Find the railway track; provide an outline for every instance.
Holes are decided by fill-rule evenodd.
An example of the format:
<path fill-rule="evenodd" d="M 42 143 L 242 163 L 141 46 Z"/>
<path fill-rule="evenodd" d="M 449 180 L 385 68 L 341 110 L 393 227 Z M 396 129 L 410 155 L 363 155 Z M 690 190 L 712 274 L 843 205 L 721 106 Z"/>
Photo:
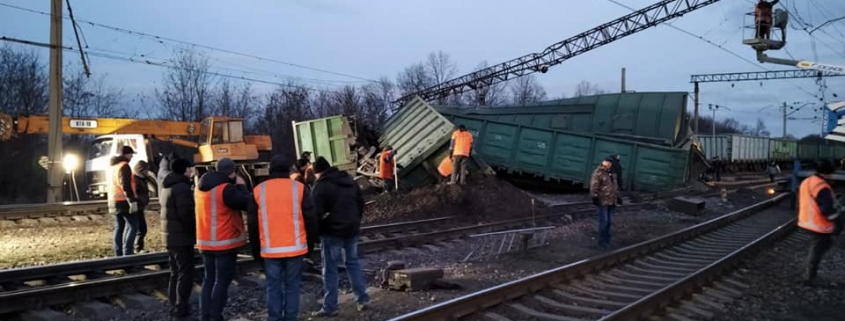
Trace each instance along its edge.
<path fill-rule="evenodd" d="M 95 201 L 69 202 L 54 203 L 32 204 L 0 205 L 0 221 L 8 221 L 37 220 L 43 218 L 63 218 L 82 217 L 90 215 L 102 215 L 108 213 L 108 208 L 107 201 L 103 200 Z M 647 201 L 689 194 L 690 190 L 685 189 L 681 190 L 655 193 L 651 193 L 639 198 L 643 201 Z M 765 184 L 755 183 L 750 183 L 745 185 L 731 186 L 729 190 L 734 191 L 741 188 L 758 188 L 775 185 L 783 180 L 778 182 Z M 157 210 L 161 207 L 157 199 L 153 198 L 148 208 L 150 210 Z M 712 192 L 708 195 L 715 195 L 719 192 Z"/>
<path fill-rule="evenodd" d="M 0 315 L 30 310 L 135 292 L 148 292 L 165 286 L 169 275 L 166 252 L 128 256 L 6 270 L 0 271 L 0 303 Z M 368 226 L 362 227 L 362 235 L 359 250 L 364 253 L 370 253 L 423 245 L 463 238 L 471 234 L 500 230 L 527 225 L 534 222 L 561 219 L 568 221 L 593 216 L 594 210 L 589 202 L 562 205 L 551 214 L 480 224 L 475 224 L 452 227 L 459 219 L 455 217 L 443 217 L 417 221 Z M 239 275 L 244 275 L 261 268 L 247 254 L 241 254 L 238 264 Z M 642 209 L 649 204 L 620 205 L 620 212 Z M 197 270 L 203 269 L 199 264 Z"/>
<path fill-rule="evenodd" d="M 677 303 L 732 270 L 742 260 L 795 229 L 794 216 L 781 211 L 770 215 L 755 215 L 787 198 L 787 193 L 712 220 L 656 239 L 624 248 L 599 256 L 463 296 L 395 318 L 390 321 L 429 321 L 466 319 L 499 321 L 528 320 L 577 321 L 584 320 L 639 320 L 659 313 L 669 305 Z M 736 290 L 723 287 L 717 281 L 716 290 L 722 294 Z M 690 313 L 709 314 L 694 306 Z M 723 282 L 742 284 L 730 279 Z"/>

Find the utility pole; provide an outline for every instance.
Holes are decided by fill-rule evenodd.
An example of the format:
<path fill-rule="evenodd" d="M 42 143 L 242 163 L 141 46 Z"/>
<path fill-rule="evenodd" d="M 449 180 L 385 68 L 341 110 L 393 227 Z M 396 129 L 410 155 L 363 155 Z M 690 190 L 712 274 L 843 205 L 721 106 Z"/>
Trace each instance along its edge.
<path fill-rule="evenodd" d="M 712 122 L 712 138 L 715 143 L 716 129 L 716 111 L 719 107 L 718 105 L 708 104 L 709 109 L 712 110 L 713 115 Z"/>
<path fill-rule="evenodd" d="M 695 82 L 694 85 L 694 131 L 697 135 L 699 132 L 699 82 Z"/>
<path fill-rule="evenodd" d="M 785 101 L 783 104 L 782 110 L 783 108 L 782 114 L 783 112 L 783 133 L 782 138 L 785 139 L 787 138 L 787 104 Z"/>
<path fill-rule="evenodd" d="M 62 126 L 61 122 L 62 116 L 62 21 L 62 0 L 51 0 L 50 54 L 49 63 L 49 92 L 48 115 L 49 122 L 48 141 L 48 157 L 49 161 L 47 202 L 62 202 L 62 183 L 64 172 L 62 168 Z"/>

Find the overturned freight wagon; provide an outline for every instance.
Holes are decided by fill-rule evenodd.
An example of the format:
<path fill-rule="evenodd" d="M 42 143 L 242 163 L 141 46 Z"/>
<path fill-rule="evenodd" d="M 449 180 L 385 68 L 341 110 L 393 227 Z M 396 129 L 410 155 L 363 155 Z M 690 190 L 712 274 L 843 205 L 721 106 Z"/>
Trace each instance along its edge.
<path fill-rule="evenodd" d="M 540 129 L 593 134 L 675 147 L 684 145 L 689 135 L 689 126 L 686 114 L 687 92 L 638 92 L 636 93 L 619 93 L 584 96 L 546 101 L 514 106 L 469 108 L 463 107 L 435 106 L 439 111 L 452 115 L 459 115 L 532 127 Z"/>
<path fill-rule="evenodd" d="M 357 153 L 355 152 L 356 134 L 354 127 L 350 119 L 344 116 L 332 116 L 330 117 L 292 123 L 296 154 L 300 156 L 302 152 L 309 151 L 313 154 L 312 161 L 318 157 L 323 157 L 340 170 L 354 173 L 357 166 Z"/>
<path fill-rule="evenodd" d="M 493 167 L 510 172 L 533 174 L 547 180 L 559 180 L 577 183 L 588 184 L 593 171 L 603 159 L 612 154 L 620 154 L 625 186 L 628 190 L 647 191 L 661 191 L 684 186 L 687 182 L 690 159 L 689 149 L 669 147 L 629 140 L 620 139 L 598 135 L 554 130 L 500 121 L 495 121 L 443 112 L 453 123 L 465 125 L 475 137 L 473 152 L 478 155 Z"/>
<path fill-rule="evenodd" d="M 438 166 L 442 160 L 448 156 L 448 150 L 451 136 L 457 126 L 433 108 L 419 97 L 415 97 L 388 119 L 384 126 L 379 142 L 381 148 L 391 146 L 396 153 L 396 163 L 399 168 L 397 175 L 400 187 L 404 189 L 420 187 L 438 182 L 444 178 L 438 171 Z M 471 173 L 492 173 L 489 167 L 474 151 L 469 166 Z"/>

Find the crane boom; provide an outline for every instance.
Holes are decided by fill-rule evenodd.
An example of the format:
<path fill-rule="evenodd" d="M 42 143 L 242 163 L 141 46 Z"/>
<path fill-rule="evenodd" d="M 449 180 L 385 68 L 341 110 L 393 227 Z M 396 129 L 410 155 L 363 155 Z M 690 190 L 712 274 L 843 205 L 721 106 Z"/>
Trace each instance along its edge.
<path fill-rule="evenodd" d="M 625 37 L 717 2 L 721 0 L 664 0 L 616 19 L 549 46 L 541 52 L 530 54 L 483 69 L 470 73 L 404 96 L 396 100 L 401 104 L 417 96 L 427 100 L 462 93 L 468 90 L 484 87 L 536 72 L 544 73 L 551 67 L 578 55 Z"/>
<path fill-rule="evenodd" d="M 195 122 L 168 121 L 114 118 L 68 117 L 62 117 L 62 133 L 67 134 L 83 134 L 100 135 L 128 133 L 161 136 L 199 136 L 200 124 Z M 14 119 L 10 116 L 0 113 L 0 140 L 8 140 L 14 132 L 21 134 L 44 134 L 48 132 L 48 117 L 44 115 L 21 116 Z"/>

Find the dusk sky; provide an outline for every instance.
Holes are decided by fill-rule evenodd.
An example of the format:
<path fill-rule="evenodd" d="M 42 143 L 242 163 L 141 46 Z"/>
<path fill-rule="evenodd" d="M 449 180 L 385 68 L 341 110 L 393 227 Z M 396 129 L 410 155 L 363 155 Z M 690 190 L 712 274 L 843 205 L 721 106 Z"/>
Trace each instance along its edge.
<path fill-rule="evenodd" d="M 97 23 L 334 72 L 328 73 L 201 48 L 193 48 L 210 59 L 214 71 L 280 83 L 293 79 L 308 87 L 331 88 L 386 76 L 393 80 L 404 67 L 424 59 L 429 52 L 441 50 L 451 55 L 462 74 L 470 71 L 483 61 L 493 64 L 524 55 L 631 12 L 607 0 L 543 0 L 521 1 L 487 0 L 407 0 L 403 1 L 251 0 L 242 1 L 196 0 L 101 1 L 70 0 L 76 18 Z M 671 22 L 747 59 L 750 63 L 699 39 L 664 25 L 652 28 L 581 55 L 536 76 L 551 97 L 570 96 L 579 82 L 585 79 L 612 93 L 620 90 L 620 68 L 627 68 L 629 91 L 693 91 L 690 74 L 792 69 L 792 67 L 757 63 L 752 48 L 742 45 L 743 36 L 751 37 L 752 31 L 741 28 L 752 20 L 743 14 L 753 11 L 754 0 L 724 0 Z M 701 86 L 702 113 L 709 114 L 707 104 L 727 106 L 730 110 L 720 110 L 716 118 L 733 117 L 749 125 L 761 117 L 775 137 L 782 133 L 781 115 L 775 104 L 813 102 L 793 115 L 798 118 L 813 118 L 813 106 L 820 107 L 819 87 L 813 78 L 762 82 L 712 83 Z M 808 34 L 803 23 L 813 28 L 829 20 L 845 16 L 845 0 L 781 0 L 777 7 L 790 9 L 790 26 L 786 50 L 768 52 L 769 56 L 813 60 L 829 64 L 845 65 L 845 19 Z M 168 60 L 187 45 L 170 42 L 161 43 L 150 38 L 83 23 L 79 24 L 92 51 L 137 59 Z M 94 76 L 104 75 L 111 86 L 124 89 L 126 108 L 137 108 L 138 103 L 131 100 L 140 93 L 151 94 L 160 84 L 165 68 L 91 56 Z M 49 17 L 8 7 L 2 4 L 49 12 L 48 0 L 0 0 L 0 35 L 42 42 L 49 42 Z M 820 131 L 820 123 L 809 120 L 790 120 L 787 131 L 799 137 Z M 827 79 L 826 100 L 835 100 L 833 92 L 845 99 L 845 78 Z M 71 23 L 64 23 L 64 44 L 77 47 Z M 617 0 L 626 5 L 641 9 L 657 0 Z M 79 53 L 64 52 L 65 64 L 79 64 Z M 272 84 L 255 83 L 254 88 L 261 94 L 274 89 Z M 48 49 L 31 47 L 46 61 Z"/>

